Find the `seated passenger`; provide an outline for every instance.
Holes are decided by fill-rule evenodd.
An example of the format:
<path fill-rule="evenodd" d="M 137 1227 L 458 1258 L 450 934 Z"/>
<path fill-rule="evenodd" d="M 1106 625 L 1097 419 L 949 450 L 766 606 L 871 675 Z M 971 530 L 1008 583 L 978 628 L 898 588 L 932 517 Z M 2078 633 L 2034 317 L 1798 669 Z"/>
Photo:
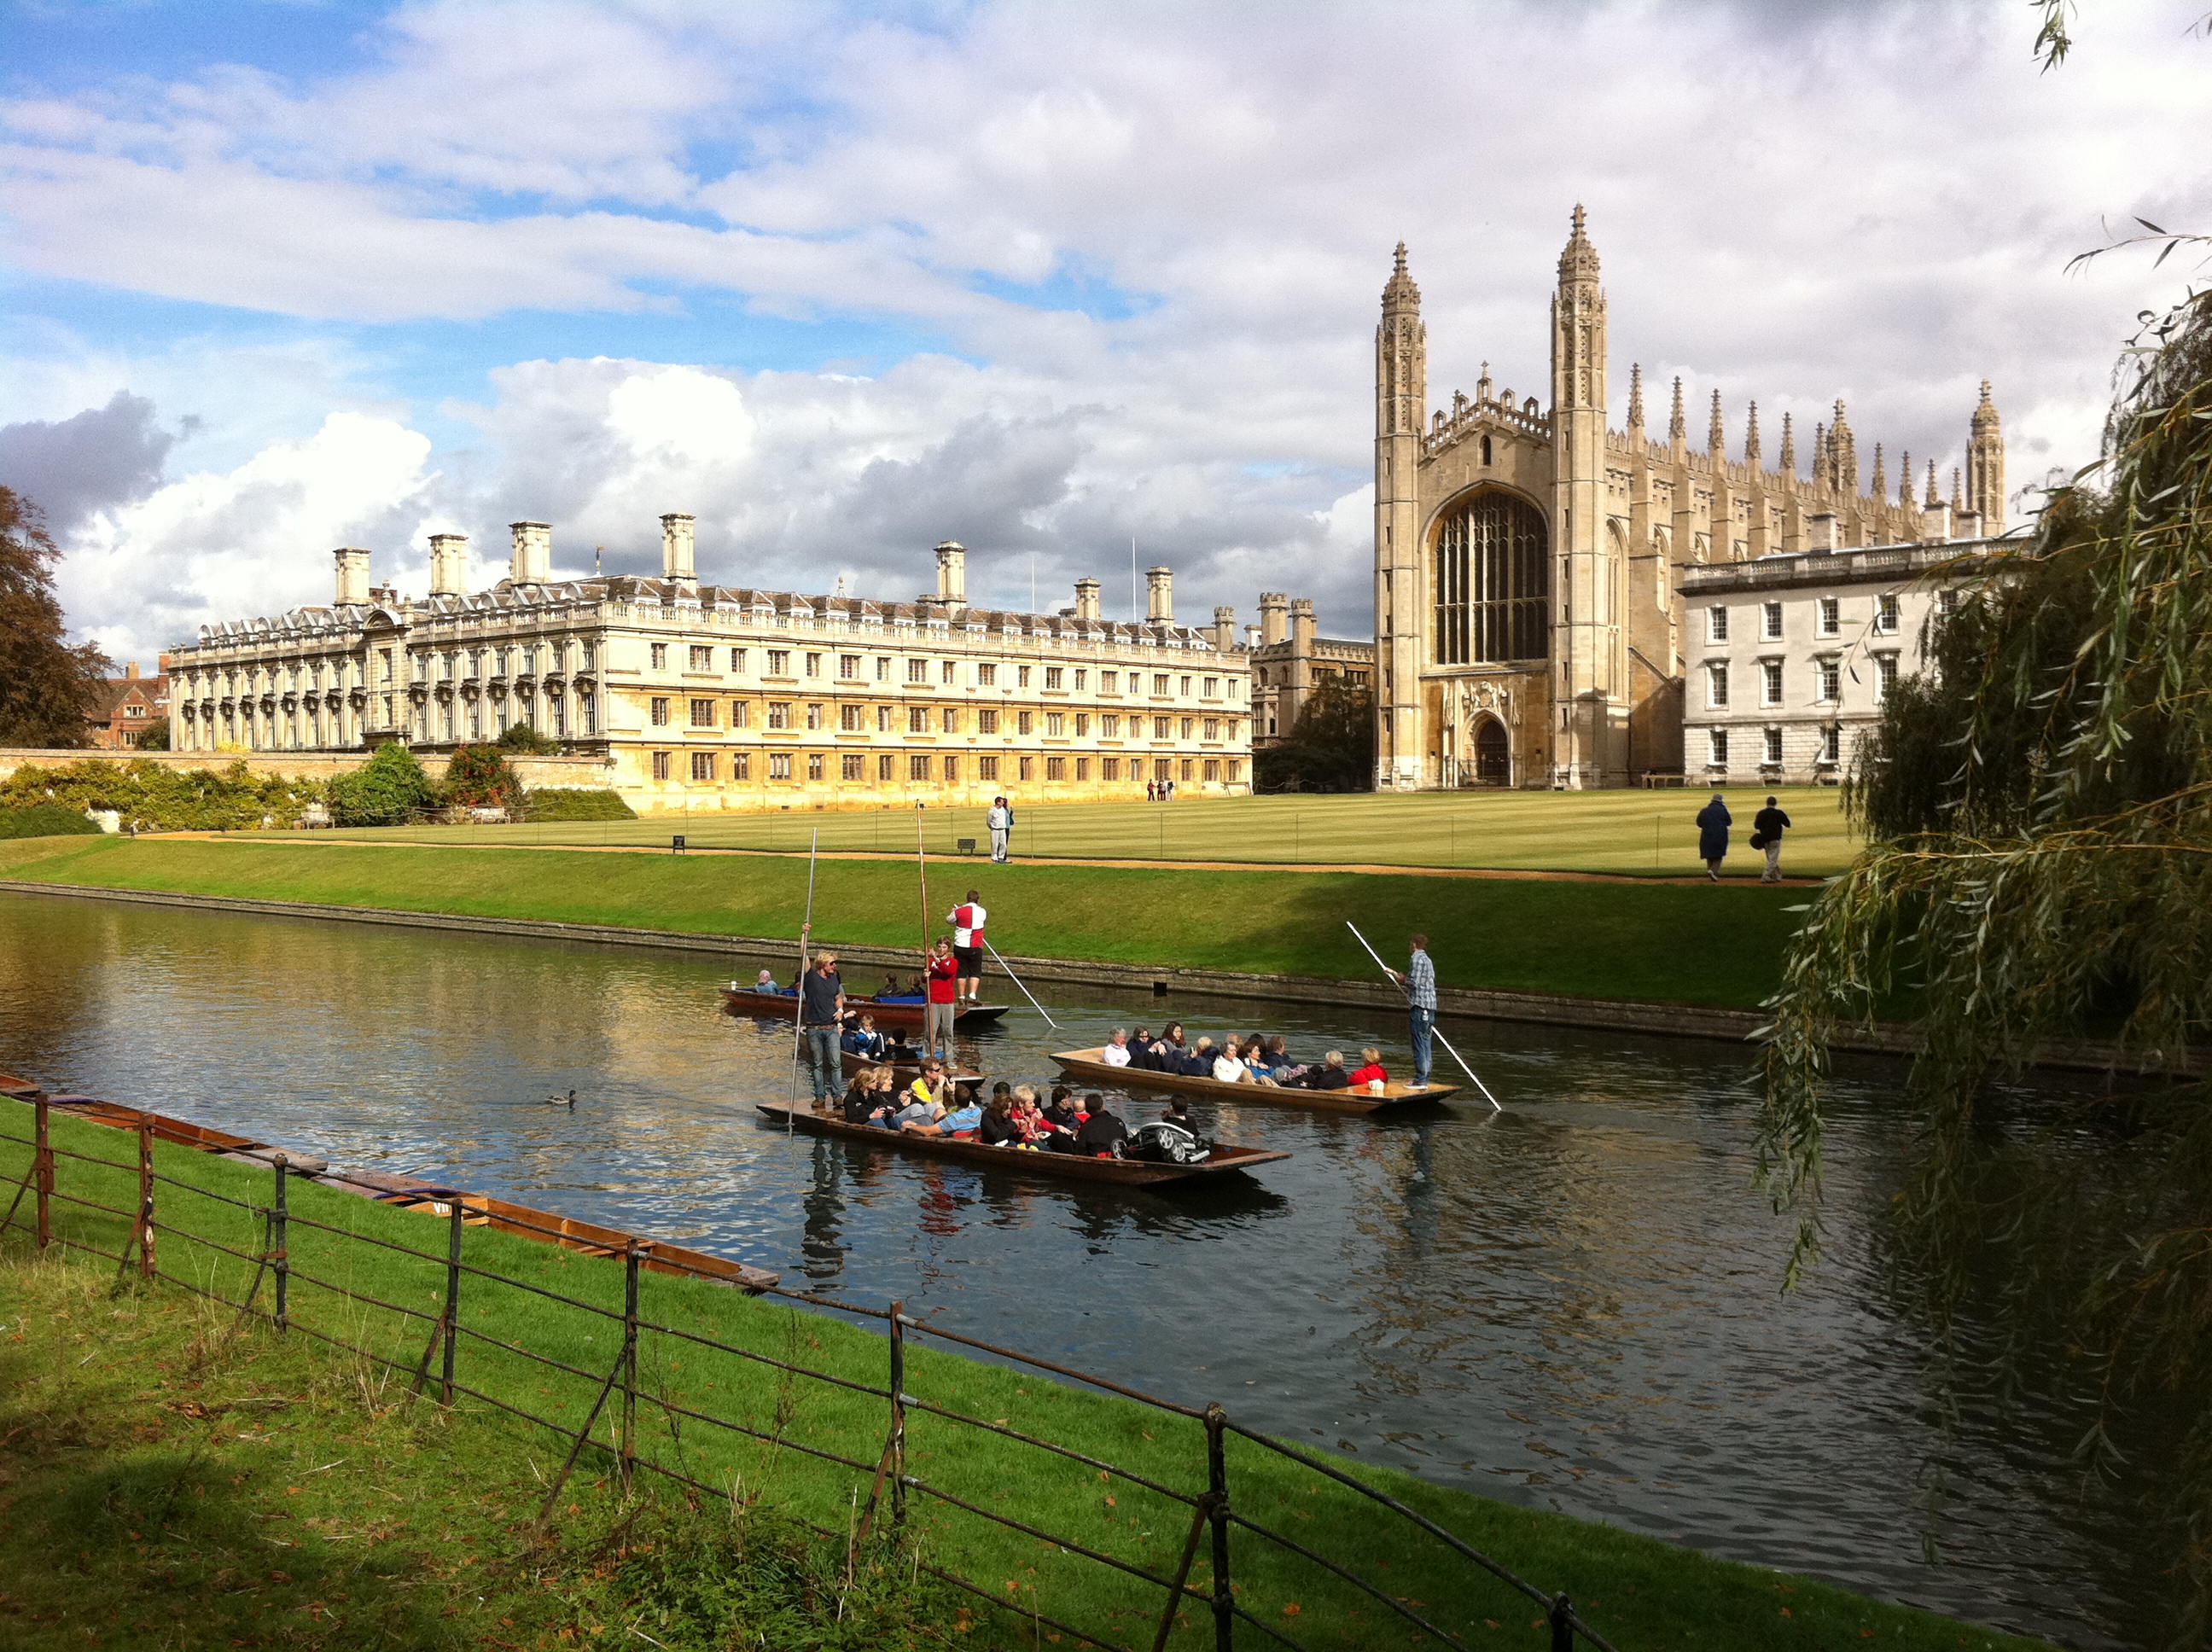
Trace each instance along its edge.
<path fill-rule="evenodd" d="M 1174 1071 L 1186 1076 L 1211 1078 L 1213 1074 L 1216 1054 L 1212 1038 L 1201 1036 L 1194 1047 L 1179 1052 Z"/>
<path fill-rule="evenodd" d="M 982 1114 L 976 1133 L 976 1139 L 988 1145 L 1014 1147 L 1022 1145 L 1022 1132 L 1014 1114 L 1012 1098 L 1010 1094 L 994 1094 L 989 1107 Z"/>
<path fill-rule="evenodd" d="M 1076 1146 L 1076 1135 L 1085 1116 L 1064 1085 L 1054 1090 L 1051 1100 L 1042 1114 L 1046 1129 L 1045 1145 L 1054 1151 L 1072 1151 Z"/>
<path fill-rule="evenodd" d="M 855 1124 L 882 1123 L 890 1109 L 894 1098 L 895 1082 L 891 1072 L 886 1067 L 871 1067 L 859 1073 L 849 1086 L 843 1101 L 843 1115 L 847 1122 Z"/>
<path fill-rule="evenodd" d="M 932 1122 L 903 1124 L 901 1127 L 904 1133 L 945 1137 L 973 1137 L 983 1115 L 981 1107 L 970 1102 L 965 1105 L 939 1114 Z"/>
<path fill-rule="evenodd" d="M 846 1052 L 873 1060 L 881 1059 L 886 1045 L 883 1036 L 874 1029 L 872 1016 L 862 1014 L 848 1026 L 841 1041 L 842 1046 Z"/>
<path fill-rule="evenodd" d="M 1234 1038 L 1226 1040 L 1214 1055 L 1210 1076 L 1218 1082 L 1232 1084 L 1252 1081 L 1252 1076 L 1245 1063 L 1238 1056 Z M 1201 1048 L 1206 1041 L 1201 1040 Z"/>
<path fill-rule="evenodd" d="M 1363 1087 L 1376 1082 L 1388 1083 L 1387 1072 L 1381 1064 L 1379 1050 L 1370 1047 L 1362 1049 L 1363 1065 L 1349 1074 L 1349 1083 L 1355 1087 Z"/>
<path fill-rule="evenodd" d="M 1109 1042 L 1102 1049 L 1100 1058 L 1102 1063 L 1116 1067 L 1127 1067 L 1131 1064 L 1132 1057 L 1128 1044 L 1128 1036 L 1125 1029 L 1117 1028 L 1114 1031 Z"/>
<path fill-rule="evenodd" d="M 1161 1122 L 1171 1124 L 1195 1133 L 1195 1125 L 1189 1112 L 1188 1101 L 1179 1096 L 1170 1099 L 1162 1116 Z"/>
<path fill-rule="evenodd" d="M 1323 1090 L 1335 1090 L 1348 1088 L 1351 1079 L 1343 1065 L 1344 1058 L 1340 1051 L 1332 1050 L 1326 1053 L 1323 1064 L 1317 1069 L 1309 1068 L 1304 1087 Z"/>
<path fill-rule="evenodd" d="M 876 996 L 882 997 L 897 997 L 901 992 L 898 979 L 895 973 L 887 973 L 883 985 Z"/>
<path fill-rule="evenodd" d="M 1271 1036 L 1267 1042 L 1271 1076 L 1279 1085 L 1293 1085 L 1300 1084 L 1312 1069 L 1309 1066 L 1293 1062 L 1287 1054 L 1285 1038 L 1279 1035 Z"/>
<path fill-rule="evenodd" d="M 1112 1157 L 1117 1146 L 1128 1134 L 1125 1123 L 1113 1112 L 1109 1104 L 1102 1097 L 1093 1102 L 1088 1117 L 1077 1135 L 1077 1151 L 1097 1157 Z"/>
<path fill-rule="evenodd" d="M 920 1053 L 906 1042 L 906 1031 L 903 1028 L 894 1029 L 890 1042 L 884 1046 L 881 1059 L 894 1065 L 908 1066 L 915 1065 L 920 1059 Z"/>
<path fill-rule="evenodd" d="M 781 991 L 775 981 L 772 970 L 763 967 L 759 972 L 754 987 L 755 992 L 778 993 Z"/>

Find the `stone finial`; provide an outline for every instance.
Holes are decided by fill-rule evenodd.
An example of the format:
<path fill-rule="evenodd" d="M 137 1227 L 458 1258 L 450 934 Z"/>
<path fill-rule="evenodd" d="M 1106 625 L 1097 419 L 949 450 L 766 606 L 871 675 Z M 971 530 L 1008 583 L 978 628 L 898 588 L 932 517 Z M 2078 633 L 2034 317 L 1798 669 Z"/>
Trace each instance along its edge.
<path fill-rule="evenodd" d="M 1812 480 L 1816 486 L 1825 484 L 1830 480 L 1829 461 L 1829 446 L 1826 428 L 1824 422 L 1817 422 L 1811 447 L 1811 459 Z"/>
<path fill-rule="evenodd" d="M 1912 464 L 1908 449 L 1901 453 L 1898 504 L 1908 510 L 1914 506 L 1913 491 Z"/>
<path fill-rule="evenodd" d="M 1404 312 L 1418 312 L 1420 301 L 1419 290 L 1408 272 L 1407 246 L 1401 241 L 1396 245 L 1394 255 L 1394 270 L 1382 292 L 1382 308 L 1385 315 Z"/>
<path fill-rule="evenodd" d="M 1686 427 L 1681 378 L 1678 374 L 1673 381 L 1673 401 L 1668 434 L 1670 441 L 1683 441 L 1686 438 Z"/>
<path fill-rule="evenodd" d="M 1925 495 L 1923 504 L 1927 507 L 1936 507 L 1941 502 L 1937 489 L 1936 465 L 1932 459 L 1927 464 Z"/>
<path fill-rule="evenodd" d="M 1869 496 L 1878 501 L 1886 495 L 1887 490 L 1883 445 L 1878 442 L 1875 447 L 1872 475 L 1869 489 Z"/>
<path fill-rule="evenodd" d="M 1755 399 L 1748 404 L 1747 432 L 1744 452 L 1745 463 L 1756 471 L 1761 463 L 1762 458 L 1756 404 Z"/>
<path fill-rule="evenodd" d="M 1640 440 L 1646 436 L 1645 416 L 1639 363 L 1632 363 L 1626 421 L 1628 432 Z"/>
<path fill-rule="evenodd" d="M 1574 209 L 1571 237 L 1561 254 L 1559 265 L 1560 286 L 1583 282 L 1595 283 L 1599 276 L 1599 259 L 1586 234 L 1586 218 L 1583 208 L 1578 203 Z"/>
<path fill-rule="evenodd" d="M 1488 362 L 1485 360 L 1482 363 L 1477 386 L 1477 400 L 1480 403 L 1486 403 L 1492 398 L 1493 383 L 1490 374 Z"/>
<path fill-rule="evenodd" d="M 1709 428 L 1708 447 L 1711 453 L 1716 456 L 1721 455 L 1724 450 L 1725 436 L 1721 392 L 1717 387 L 1712 394 Z"/>
<path fill-rule="evenodd" d="M 1964 501 L 1961 470 L 1954 466 L 1952 482 L 1951 503 L 1954 511 L 1964 508 Z"/>
<path fill-rule="evenodd" d="M 2000 429 L 2000 420 L 1991 398 L 1991 382 L 1985 379 L 1980 381 L 1979 402 L 1971 419 L 1971 429 L 1976 435 L 1986 431 L 1993 433 Z"/>
<path fill-rule="evenodd" d="M 1796 458 L 1790 413 L 1785 410 L 1783 421 L 1778 462 L 1782 473 L 1794 477 L 1796 470 Z"/>

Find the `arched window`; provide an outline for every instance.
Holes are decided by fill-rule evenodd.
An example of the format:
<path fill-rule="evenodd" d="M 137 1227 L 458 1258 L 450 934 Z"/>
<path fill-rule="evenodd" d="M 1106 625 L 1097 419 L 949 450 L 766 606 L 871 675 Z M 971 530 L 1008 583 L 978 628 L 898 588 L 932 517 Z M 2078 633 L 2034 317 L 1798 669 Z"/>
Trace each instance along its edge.
<path fill-rule="evenodd" d="M 1487 434 L 1480 438 L 1480 452 L 1482 466 L 1487 467 L 1492 465 L 1492 439 Z"/>
<path fill-rule="evenodd" d="M 1544 520 L 1534 507 L 1510 495 L 1493 491 L 1479 494 L 1445 513 L 1435 541 L 1434 659 L 1440 665 L 1546 659 L 1549 631 L 1547 544 Z"/>

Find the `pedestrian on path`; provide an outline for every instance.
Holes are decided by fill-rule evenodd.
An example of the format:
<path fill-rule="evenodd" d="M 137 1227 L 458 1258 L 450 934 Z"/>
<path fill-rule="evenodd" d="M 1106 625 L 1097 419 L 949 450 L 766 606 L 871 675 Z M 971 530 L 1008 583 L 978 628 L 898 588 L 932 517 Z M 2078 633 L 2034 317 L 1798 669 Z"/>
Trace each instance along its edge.
<path fill-rule="evenodd" d="M 1006 797 L 1001 795 L 995 798 L 985 820 L 991 841 L 991 858 L 995 862 L 1003 864 L 1008 860 L 1010 835 L 1013 823 L 1013 813 Z"/>
<path fill-rule="evenodd" d="M 927 983 L 923 1048 L 926 1052 L 950 1058 L 957 1011 L 957 985 L 961 966 L 955 957 L 951 940 L 940 936 L 927 962 Z"/>
<path fill-rule="evenodd" d="M 1760 882 L 1771 884 L 1781 882 L 1780 856 L 1784 830 L 1792 824 L 1786 813 L 1778 807 L 1777 797 L 1771 795 L 1766 798 L 1765 806 L 1754 816 L 1750 846 L 1755 850 L 1764 849 L 1765 865 Z"/>
<path fill-rule="evenodd" d="M 840 1044 L 844 996 L 834 953 L 823 952 L 802 980 L 799 993 L 803 1037 L 811 1068 L 815 1104 L 817 1109 L 825 1105 L 830 1096 L 842 1094 Z"/>
<path fill-rule="evenodd" d="M 1407 992 L 1412 1047 L 1415 1070 L 1412 1089 L 1423 1090 L 1428 1088 L 1431 1066 L 1431 1039 L 1437 1005 L 1436 977 L 1432 962 L 1426 950 L 1428 938 L 1423 933 L 1413 936 L 1408 970 L 1389 972 Z"/>
<path fill-rule="evenodd" d="M 952 952 L 958 969 L 958 998 L 979 1004 L 988 911 L 979 899 L 977 890 L 969 889 L 963 902 L 951 911 L 946 920 L 953 925 Z"/>
<path fill-rule="evenodd" d="M 1710 879 L 1719 882 L 1721 865 L 1728 852 L 1728 838 L 1732 818 L 1723 797 L 1716 792 L 1709 803 L 1697 815 L 1695 823 L 1700 829 L 1699 855 L 1705 862 Z"/>

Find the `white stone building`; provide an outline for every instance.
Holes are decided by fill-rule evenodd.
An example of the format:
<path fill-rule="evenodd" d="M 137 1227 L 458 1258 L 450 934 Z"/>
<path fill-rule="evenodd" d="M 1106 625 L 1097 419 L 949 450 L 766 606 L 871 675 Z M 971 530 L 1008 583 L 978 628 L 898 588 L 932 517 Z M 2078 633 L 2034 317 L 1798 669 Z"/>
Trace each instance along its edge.
<path fill-rule="evenodd" d="M 974 609 L 964 599 L 964 548 L 949 540 L 936 548 L 937 589 L 908 603 L 701 584 L 695 574 L 692 517 L 662 517 L 663 575 L 554 581 L 550 526 L 516 522 L 507 577 L 471 592 L 464 536 L 432 536 L 430 593 L 417 599 L 370 583 L 367 550 L 340 549 L 333 604 L 202 628 L 198 641 L 173 651 L 173 746 L 185 751 L 357 751 L 390 740 L 441 753 L 525 723 L 575 753 L 603 758 L 608 782 L 641 813 L 987 801 L 999 793 L 1033 801 L 1142 797 L 1146 781 L 1171 780 L 1192 795 L 1249 793 L 1251 738 L 1249 664 L 1226 609 L 1206 630 L 1174 623 L 1170 570 L 1151 569 L 1148 620 L 1127 624 L 1100 616 L 1097 580 L 1078 581 L 1073 606 L 1050 616 Z"/>
<path fill-rule="evenodd" d="M 1950 539 L 1951 507 L 1934 505 L 1921 542 L 1849 549 L 1815 549 L 1685 569 L 1680 586 L 1687 629 L 1684 718 L 1685 767 L 1687 784 L 1835 784 L 1850 769 L 1857 743 L 1878 718 L 1887 689 L 1920 669 L 1930 620 L 1950 610 L 1961 589 L 1985 576 L 1990 538 Z M 1815 516 L 1809 533 L 1816 546 L 1832 534 L 1832 519 Z"/>

